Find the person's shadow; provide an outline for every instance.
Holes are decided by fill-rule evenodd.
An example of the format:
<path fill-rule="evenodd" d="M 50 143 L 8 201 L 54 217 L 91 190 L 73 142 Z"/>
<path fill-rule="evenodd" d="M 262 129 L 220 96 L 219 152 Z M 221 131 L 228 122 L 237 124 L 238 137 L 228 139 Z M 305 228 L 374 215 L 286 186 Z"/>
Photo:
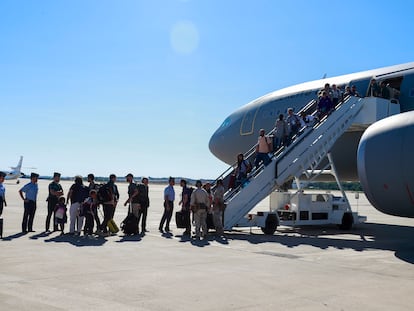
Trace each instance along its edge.
<path fill-rule="evenodd" d="M 116 241 L 117 243 L 130 242 L 138 242 L 142 240 L 142 236 L 140 234 L 137 234 L 133 235 L 124 235 L 120 240 Z"/>
<path fill-rule="evenodd" d="M 38 234 L 31 236 L 30 239 L 34 239 L 35 240 L 41 238 L 45 238 L 49 236 L 52 232 L 48 232 L 44 231 L 45 232 L 42 232 Z"/>
<path fill-rule="evenodd" d="M 73 245 L 77 247 L 84 247 L 91 246 L 95 247 L 97 246 L 101 246 L 107 242 L 107 241 L 104 237 L 88 236 L 81 236 L 65 234 L 66 235 L 59 235 L 55 237 L 48 239 L 44 240 L 45 243 L 55 242 L 56 243 L 68 243 Z"/>
<path fill-rule="evenodd" d="M 27 235 L 29 233 L 25 232 L 20 232 L 18 233 L 4 237 L 1 239 L 4 241 L 11 241 L 11 240 L 19 238 Z"/>

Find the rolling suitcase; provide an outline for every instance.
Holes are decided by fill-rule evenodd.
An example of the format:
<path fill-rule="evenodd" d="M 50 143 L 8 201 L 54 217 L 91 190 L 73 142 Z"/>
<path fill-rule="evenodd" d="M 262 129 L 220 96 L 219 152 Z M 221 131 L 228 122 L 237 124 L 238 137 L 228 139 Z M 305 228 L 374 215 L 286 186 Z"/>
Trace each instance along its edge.
<path fill-rule="evenodd" d="M 138 226 L 138 221 L 137 217 L 133 214 L 131 205 L 130 205 L 128 214 L 125 219 L 121 222 L 121 229 L 125 235 L 132 235 L 137 234 L 139 233 Z"/>
<path fill-rule="evenodd" d="M 183 211 L 178 211 L 175 213 L 175 217 L 177 228 L 186 229 L 190 224 L 190 220 L 189 213 L 181 212 Z"/>

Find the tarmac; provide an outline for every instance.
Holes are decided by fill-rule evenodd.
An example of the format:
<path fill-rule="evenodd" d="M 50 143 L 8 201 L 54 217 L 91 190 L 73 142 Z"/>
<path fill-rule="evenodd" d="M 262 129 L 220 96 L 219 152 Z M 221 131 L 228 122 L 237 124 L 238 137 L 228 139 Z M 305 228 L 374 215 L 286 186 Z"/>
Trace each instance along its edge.
<path fill-rule="evenodd" d="M 183 229 L 176 229 L 174 219 L 171 224 L 172 234 L 159 233 L 158 226 L 163 210 L 162 206 L 164 185 L 150 185 L 150 205 L 148 219 L 148 233 L 144 236 L 124 236 L 120 231 L 116 236 L 91 238 L 45 233 L 47 180 L 39 180 L 38 204 L 34 224 L 35 233 L 20 234 L 23 204 L 16 191 L 29 180 L 22 179 L 19 186 L 13 181 L 5 181 L 8 205 L 3 211 L 4 227 L 3 240 L 0 240 L 0 310 L 220 310 L 414 310 L 414 219 L 400 218 L 381 214 L 372 207 L 362 193 L 358 201 L 352 192 L 348 196 L 354 210 L 368 217 L 367 222 L 354 227 L 351 231 L 341 231 L 336 226 L 295 228 L 281 226 L 273 236 L 264 235 L 259 228 L 246 228 L 226 233 L 226 239 L 218 239 L 212 235 L 202 242 L 181 237 Z M 114 220 L 119 224 L 126 215 L 127 208 L 118 204 Z M 122 204 L 127 196 L 127 183 L 118 183 Z M 267 210 L 268 199 L 256 206 L 257 210 Z M 175 211 L 178 207 L 180 187 L 176 186 Z M 62 181 L 62 185 L 66 194 L 72 182 Z"/>

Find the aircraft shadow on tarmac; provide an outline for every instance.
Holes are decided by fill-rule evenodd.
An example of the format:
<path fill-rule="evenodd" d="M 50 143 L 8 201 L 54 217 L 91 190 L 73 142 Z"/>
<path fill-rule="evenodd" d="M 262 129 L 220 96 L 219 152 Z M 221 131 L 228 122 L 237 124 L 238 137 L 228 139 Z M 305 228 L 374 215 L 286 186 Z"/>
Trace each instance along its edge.
<path fill-rule="evenodd" d="M 60 235 L 47 239 L 43 241 L 47 243 L 53 242 L 58 243 L 68 243 L 73 245 L 77 247 L 94 246 L 101 246 L 108 241 L 105 238 L 101 237 L 82 236 L 70 235 L 66 234 L 64 235 Z"/>
<path fill-rule="evenodd" d="M 289 248 L 293 248 L 302 245 L 307 245 L 324 249 L 332 248 L 341 249 L 351 249 L 362 252 L 368 250 L 384 250 L 393 251 L 396 257 L 408 263 L 414 264 L 414 244 L 412 239 L 414 235 L 414 227 L 407 226 L 391 225 L 372 223 L 366 223 L 348 231 L 340 230 L 335 227 L 318 227 L 318 226 L 295 228 L 278 228 L 278 230 L 274 235 L 254 234 L 248 234 L 240 232 L 232 232 L 225 234 L 229 240 L 245 240 L 252 244 L 271 243 L 276 243 L 284 245 Z M 360 239 L 347 239 L 341 238 L 336 239 L 331 237 L 334 235 L 357 235 Z"/>

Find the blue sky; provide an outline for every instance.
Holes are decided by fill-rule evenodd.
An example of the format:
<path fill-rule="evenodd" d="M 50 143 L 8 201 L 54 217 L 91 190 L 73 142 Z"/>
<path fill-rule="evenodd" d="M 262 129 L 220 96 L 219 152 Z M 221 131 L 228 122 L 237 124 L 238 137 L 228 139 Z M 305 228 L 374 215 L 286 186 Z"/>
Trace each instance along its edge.
<path fill-rule="evenodd" d="M 227 167 L 208 151 L 209 138 L 227 116 L 239 107 L 262 95 L 287 86 L 320 78 L 325 74 L 333 76 L 414 61 L 412 16 L 414 4 L 407 1 L 366 1 L 188 0 L 111 1 L 107 0 L 30 1 L 2 0 L 0 4 L 0 101 L 2 124 L 0 169 L 16 164 L 19 156 L 24 155 L 24 166 L 36 167 L 41 175 L 50 175 L 56 170 L 67 176 L 92 172 L 102 177 L 113 173 L 122 176 L 129 172 L 153 177 L 178 176 L 214 178 Z"/>

